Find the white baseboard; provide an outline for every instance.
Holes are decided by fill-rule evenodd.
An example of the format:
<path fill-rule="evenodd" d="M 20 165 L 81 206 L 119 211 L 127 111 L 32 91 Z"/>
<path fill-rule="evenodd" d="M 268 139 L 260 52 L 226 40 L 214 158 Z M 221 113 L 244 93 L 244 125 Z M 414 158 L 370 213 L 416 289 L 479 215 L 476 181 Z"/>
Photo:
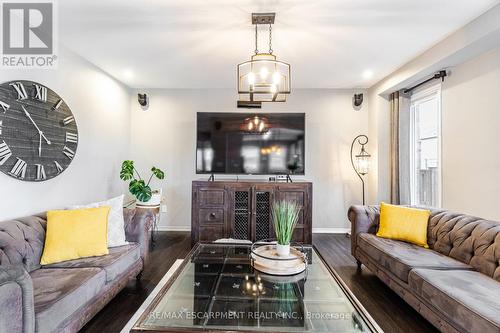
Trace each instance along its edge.
<path fill-rule="evenodd" d="M 344 234 L 350 232 L 351 229 L 349 228 L 312 228 L 313 235 L 315 233 L 329 233 L 340 234 Z"/>
<path fill-rule="evenodd" d="M 340 234 L 344 234 L 350 232 L 351 228 L 313 228 L 312 231 L 314 233 L 327 233 Z M 164 226 L 160 225 L 157 230 L 160 231 L 189 231 L 191 230 L 189 226 Z"/>
<path fill-rule="evenodd" d="M 157 228 L 158 231 L 191 231 L 191 230 L 190 226 L 169 226 L 159 225 Z"/>

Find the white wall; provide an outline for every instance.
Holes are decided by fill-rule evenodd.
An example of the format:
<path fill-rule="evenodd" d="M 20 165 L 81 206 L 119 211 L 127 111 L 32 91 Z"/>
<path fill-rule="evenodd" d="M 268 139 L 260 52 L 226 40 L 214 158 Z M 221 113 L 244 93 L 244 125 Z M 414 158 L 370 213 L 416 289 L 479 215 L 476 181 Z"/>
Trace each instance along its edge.
<path fill-rule="evenodd" d="M 387 99 L 379 95 L 379 90 L 375 88 L 371 88 L 368 93 L 369 125 L 369 130 L 368 135 L 371 141 L 373 149 L 371 164 L 372 164 L 372 171 L 368 176 L 369 192 L 367 204 L 377 204 L 382 201 L 386 202 L 390 202 L 390 160 L 389 156 L 390 150 L 390 106 Z"/>
<path fill-rule="evenodd" d="M 500 208 L 498 204 L 500 196 L 500 79 L 500 47 L 473 59 L 452 69 L 452 73 L 442 86 L 442 152 L 443 174 L 443 207 L 461 212 L 469 213 L 485 218 L 500 220 Z"/>
<path fill-rule="evenodd" d="M 494 105 L 498 92 L 498 83 L 494 77 L 499 65 L 494 51 L 500 44 L 500 5 L 497 5 L 465 26 L 459 29 L 370 88 L 368 92 L 369 108 L 369 135 L 375 143 L 375 152 L 373 156 L 374 171 L 369 176 L 370 195 L 369 202 L 373 204 L 390 199 L 390 159 L 389 155 L 390 143 L 390 106 L 387 98 L 389 93 L 411 86 L 441 69 L 448 69 L 451 75 L 445 81 L 442 94 L 443 118 L 443 207 L 484 217 L 500 218 L 500 213 L 490 203 L 493 199 L 491 187 L 500 189 L 500 183 L 493 178 L 485 183 L 485 170 L 490 167 L 485 164 L 498 165 L 491 152 L 482 148 L 487 140 L 488 130 L 483 130 L 491 127 L 493 123 L 484 123 L 485 127 L 481 128 L 481 117 L 498 114 L 498 103 Z M 459 173 L 471 183 L 466 189 L 476 189 L 475 193 L 463 191 L 461 183 L 457 183 Z M 490 92 L 490 102 L 482 102 L 483 92 Z M 469 140 L 462 148 L 457 144 L 465 140 Z M 464 127 L 459 121 L 465 121 L 471 128 Z M 461 113 L 465 106 L 473 107 L 466 112 Z M 489 103 L 486 109 L 477 107 L 485 103 Z M 476 157 L 477 162 L 468 159 L 468 155 Z M 464 133 L 464 129 L 471 130 Z M 483 182 L 480 188 L 476 188 Z"/>
<path fill-rule="evenodd" d="M 79 143 L 77 153 L 72 163 L 60 176 L 44 182 L 34 183 L 19 181 L 0 172 L 0 220 L 27 215 L 72 204 L 84 203 L 99 200 L 123 193 L 123 184 L 118 176 L 121 161 L 127 157 L 129 152 L 130 112 L 130 94 L 127 88 L 82 58 L 61 47 L 59 57 L 59 67 L 55 70 L 0 70 L 1 82 L 19 79 L 37 81 L 49 87 L 61 96 L 70 107 L 76 119 L 79 130 Z"/>
<path fill-rule="evenodd" d="M 497 47 L 449 68 L 449 74 L 442 86 L 442 171 L 443 175 L 442 202 L 443 208 L 487 218 L 500 220 L 500 211 L 497 200 L 500 196 L 500 181 L 497 176 L 500 165 L 500 157 L 497 143 L 500 142 L 500 61 L 500 47 Z M 390 76 L 369 91 L 370 135 L 376 139 L 375 170 L 370 177 L 370 203 L 377 203 L 383 200 L 389 200 L 390 192 L 389 184 L 390 180 L 389 158 L 390 130 L 389 126 L 390 110 L 388 100 L 384 97 L 385 83 L 394 79 Z M 395 78 L 400 76 L 404 68 L 393 74 Z"/>
<path fill-rule="evenodd" d="M 146 90 L 150 97 L 150 108 L 145 112 L 138 106 L 136 93 L 132 97 L 132 119 L 131 138 L 132 156 L 141 171 L 147 170 L 153 165 L 165 169 L 166 181 L 153 183 L 157 186 L 162 185 L 169 211 L 161 217 L 161 227 L 172 229 L 189 229 L 191 218 L 191 181 L 204 176 L 195 175 L 196 112 L 252 112 L 236 108 L 237 93 L 233 90 L 225 89 L 207 89 L 203 90 Z M 352 107 L 352 97 L 355 90 L 293 90 L 287 103 L 265 104 L 261 112 L 277 111 L 282 112 L 306 112 L 306 175 L 302 178 L 313 182 L 313 228 L 349 228 L 346 216 L 347 210 L 350 204 L 361 201 L 361 186 L 350 166 L 349 151 L 352 139 L 357 135 L 368 131 L 368 116 L 366 108 L 355 112 Z"/>

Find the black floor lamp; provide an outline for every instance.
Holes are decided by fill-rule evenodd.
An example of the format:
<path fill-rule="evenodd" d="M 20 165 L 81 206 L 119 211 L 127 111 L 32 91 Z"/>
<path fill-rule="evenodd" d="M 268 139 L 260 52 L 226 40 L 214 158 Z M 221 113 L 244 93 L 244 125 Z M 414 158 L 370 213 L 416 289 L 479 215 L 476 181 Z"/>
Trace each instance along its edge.
<path fill-rule="evenodd" d="M 365 135 L 358 135 L 353 141 L 351 145 L 350 155 L 351 159 L 351 163 L 354 170 L 360 179 L 362 183 L 362 202 L 365 206 L 365 185 L 363 177 L 365 175 L 369 172 L 370 160 L 371 155 L 366 152 L 365 146 L 368 142 L 368 137 Z M 354 147 L 356 143 L 361 146 L 361 150 L 357 155 L 353 156 Z"/>

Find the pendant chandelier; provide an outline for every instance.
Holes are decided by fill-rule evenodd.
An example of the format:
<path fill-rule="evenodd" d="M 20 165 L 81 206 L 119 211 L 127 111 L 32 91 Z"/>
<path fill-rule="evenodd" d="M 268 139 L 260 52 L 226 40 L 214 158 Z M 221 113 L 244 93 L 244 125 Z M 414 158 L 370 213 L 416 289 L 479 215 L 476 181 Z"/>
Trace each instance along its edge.
<path fill-rule="evenodd" d="M 252 22 L 255 26 L 255 54 L 251 56 L 251 60 L 242 63 L 237 66 L 239 101 L 252 103 L 269 102 L 285 102 L 287 95 L 291 93 L 290 72 L 290 64 L 278 61 L 276 55 L 273 54 L 272 43 L 272 23 L 274 25 L 275 13 L 252 13 Z M 266 53 L 261 53 L 258 48 L 258 25 L 269 25 L 269 51 Z"/>

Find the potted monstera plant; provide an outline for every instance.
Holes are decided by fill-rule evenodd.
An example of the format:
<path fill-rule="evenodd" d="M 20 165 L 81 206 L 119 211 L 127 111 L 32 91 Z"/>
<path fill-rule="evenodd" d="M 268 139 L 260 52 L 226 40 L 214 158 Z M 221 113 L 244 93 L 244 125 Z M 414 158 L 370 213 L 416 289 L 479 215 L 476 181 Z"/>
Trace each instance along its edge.
<path fill-rule="evenodd" d="M 151 180 L 155 177 L 160 180 L 164 179 L 164 172 L 156 167 L 151 167 L 151 174 L 146 182 L 141 176 L 134 165 L 134 161 L 128 160 L 123 161 L 120 173 L 120 178 L 125 181 L 129 181 L 129 190 L 132 195 L 136 197 L 138 204 L 149 205 L 159 205 L 161 201 L 161 190 L 152 190 L 150 186 Z"/>
<path fill-rule="evenodd" d="M 278 201 L 273 204 L 272 209 L 273 224 L 277 242 L 277 252 L 278 256 L 287 257 L 290 253 L 290 244 L 293 232 L 298 221 L 300 209 L 296 202 L 283 200 L 284 201 Z"/>

